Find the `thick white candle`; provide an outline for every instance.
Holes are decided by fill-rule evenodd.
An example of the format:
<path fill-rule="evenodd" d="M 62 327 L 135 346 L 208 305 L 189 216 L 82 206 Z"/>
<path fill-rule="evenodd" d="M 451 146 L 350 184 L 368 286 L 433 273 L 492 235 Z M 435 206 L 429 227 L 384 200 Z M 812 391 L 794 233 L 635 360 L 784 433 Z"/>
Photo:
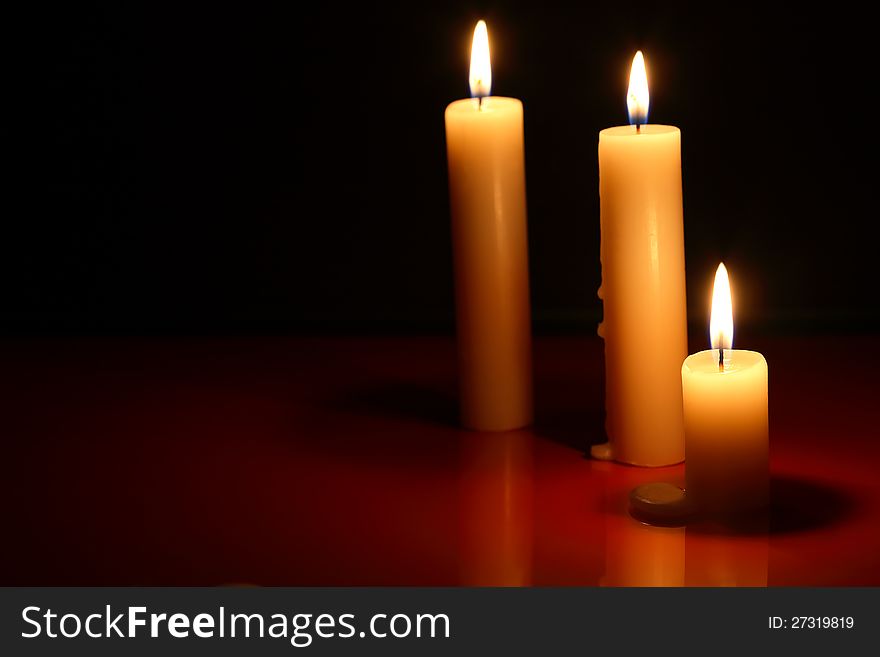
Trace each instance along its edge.
<path fill-rule="evenodd" d="M 687 353 L 686 305 L 680 143 L 680 130 L 674 126 L 642 125 L 647 120 L 647 85 L 641 53 L 637 53 L 631 74 L 629 104 L 633 125 L 602 130 L 599 136 L 600 201 L 602 285 L 598 296 L 603 299 L 604 317 L 598 333 L 605 341 L 606 389 L 606 432 L 610 443 L 594 447 L 593 455 L 636 465 L 657 466 L 678 463 L 684 459 L 680 366 Z"/>
<path fill-rule="evenodd" d="M 486 25 L 480 20 L 474 34 L 471 67 L 471 87 L 474 98 L 456 101 L 447 107 L 445 115 L 454 260 L 461 420 L 465 427 L 485 431 L 511 430 L 532 423 L 531 328 L 529 294 L 523 125 L 523 106 L 518 99 L 489 96 L 491 79 Z"/>
<path fill-rule="evenodd" d="M 686 485 L 688 498 L 696 507 L 711 513 L 735 513 L 765 507 L 768 502 L 769 475 L 768 458 L 769 436 L 768 411 L 768 369 L 766 359 L 758 352 L 731 349 L 733 333 L 732 308 L 727 270 L 722 263 L 716 274 L 712 308 L 711 349 L 688 356 L 681 368 L 686 449 Z"/>

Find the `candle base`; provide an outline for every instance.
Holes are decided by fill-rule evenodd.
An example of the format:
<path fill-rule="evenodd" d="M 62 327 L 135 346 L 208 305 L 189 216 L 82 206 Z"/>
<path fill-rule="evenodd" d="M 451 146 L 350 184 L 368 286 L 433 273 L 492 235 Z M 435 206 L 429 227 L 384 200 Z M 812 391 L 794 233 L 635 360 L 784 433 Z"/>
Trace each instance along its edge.
<path fill-rule="evenodd" d="M 684 461 L 683 459 L 667 462 L 647 463 L 645 462 L 633 461 L 617 458 L 611 441 L 591 446 L 590 451 L 590 456 L 596 460 L 605 461 L 615 461 L 627 465 L 642 467 L 665 467 L 675 465 Z"/>
<path fill-rule="evenodd" d="M 518 430 L 532 426 L 533 421 L 530 417 L 515 420 L 511 420 L 504 422 L 494 421 L 483 421 L 485 422 L 462 420 L 461 427 L 466 430 L 475 432 L 492 433 L 500 433 Z"/>

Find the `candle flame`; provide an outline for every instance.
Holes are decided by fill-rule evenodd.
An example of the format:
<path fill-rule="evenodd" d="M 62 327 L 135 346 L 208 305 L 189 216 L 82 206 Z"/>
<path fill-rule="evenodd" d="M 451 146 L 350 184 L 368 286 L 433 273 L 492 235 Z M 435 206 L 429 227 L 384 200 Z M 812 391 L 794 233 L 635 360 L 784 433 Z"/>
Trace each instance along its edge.
<path fill-rule="evenodd" d="M 710 322 L 710 340 L 712 349 L 731 349 L 733 342 L 733 327 L 732 304 L 730 285 L 727 268 L 721 263 L 716 272 L 714 282 Z"/>
<path fill-rule="evenodd" d="M 469 78 L 471 96 L 475 98 L 482 98 L 490 95 L 492 79 L 487 28 L 485 21 L 481 20 L 475 26 L 472 44 Z"/>
<path fill-rule="evenodd" d="M 647 77 L 644 59 L 642 52 L 637 50 L 632 62 L 627 95 L 627 106 L 630 124 L 642 125 L 647 123 L 649 104 L 649 95 Z"/>

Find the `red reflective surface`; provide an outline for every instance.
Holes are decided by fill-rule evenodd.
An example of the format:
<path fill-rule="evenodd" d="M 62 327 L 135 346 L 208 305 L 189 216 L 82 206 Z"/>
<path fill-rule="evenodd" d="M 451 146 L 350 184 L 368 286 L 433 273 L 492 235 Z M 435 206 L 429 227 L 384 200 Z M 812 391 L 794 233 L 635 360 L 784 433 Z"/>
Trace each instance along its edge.
<path fill-rule="evenodd" d="M 586 460 L 584 450 L 602 437 L 602 343 L 591 337 L 544 338 L 535 342 L 537 424 L 534 428 L 502 434 L 474 434 L 455 427 L 454 344 L 448 338 L 6 339 L 0 345 L 2 368 L 3 519 L 2 580 L 3 585 L 208 585 L 238 583 L 278 585 L 880 585 L 880 421 L 878 385 L 864 354 L 877 352 L 877 337 L 776 338 L 748 346 L 764 352 L 770 365 L 772 510 L 769 531 L 733 534 L 710 528 L 654 528 L 639 524 L 626 514 L 626 496 L 633 485 L 660 479 L 683 481 L 683 466 L 648 470 Z"/>

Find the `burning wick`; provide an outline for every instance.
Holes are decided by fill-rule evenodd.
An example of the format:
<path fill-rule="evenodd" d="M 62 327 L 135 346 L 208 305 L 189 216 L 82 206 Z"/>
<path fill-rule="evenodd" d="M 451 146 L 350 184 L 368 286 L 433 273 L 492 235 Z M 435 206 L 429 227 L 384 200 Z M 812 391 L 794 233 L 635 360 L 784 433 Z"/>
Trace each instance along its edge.
<path fill-rule="evenodd" d="M 648 122 L 649 94 L 646 69 L 643 55 L 641 51 L 637 51 L 632 62 L 626 99 L 627 103 L 627 111 L 630 125 L 635 125 L 637 134 L 641 132 L 641 125 Z"/>
<path fill-rule="evenodd" d="M 732 349 L 733 341 L 733 320 L 729 277 L 725 265 L 721 263 L 716 271 L 715 281 L 713 287 L 710 320 L 710 347 L 719 349 L 718 362 L 719 372 L 724 372 L 725 368 L 724 359 L 724 348 Z"/>
<path fill-rule="evenodd" d="M 484 97 L 491 95 L 492 77 L 487 27 L 485 21 L 480 20 L 475 27 L 472 44 L 469 74 L 469 84 L 472 97 L 476 98 L 478 102 L 478 111 L 482 111 L 482 101 Z"/>

